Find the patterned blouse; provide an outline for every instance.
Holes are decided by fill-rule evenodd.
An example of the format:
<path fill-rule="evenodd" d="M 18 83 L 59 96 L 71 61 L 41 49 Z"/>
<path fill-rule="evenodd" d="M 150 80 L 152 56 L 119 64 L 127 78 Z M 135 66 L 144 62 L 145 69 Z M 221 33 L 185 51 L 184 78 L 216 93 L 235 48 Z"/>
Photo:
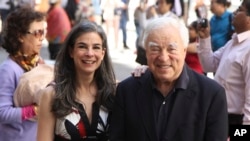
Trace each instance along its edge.
<path fill-rule="evenodd" d="M 97 102 L 93 104 L 93 108 L 92 123 L 90 123 L 87 117 L 87 115 L 82 105 L 78 103 L 81 110 L 80 112 L 77 108 L 72 107 L 72 112 L 68 115 L 60 119 L 57 119 L 56 123 L 55 132 L 55 137 L 54 141 L 108 141 L 108 133 L 109 121 L 109 114 L 108 110 L 104 107 L 102 106 L 98 106 Z"/>

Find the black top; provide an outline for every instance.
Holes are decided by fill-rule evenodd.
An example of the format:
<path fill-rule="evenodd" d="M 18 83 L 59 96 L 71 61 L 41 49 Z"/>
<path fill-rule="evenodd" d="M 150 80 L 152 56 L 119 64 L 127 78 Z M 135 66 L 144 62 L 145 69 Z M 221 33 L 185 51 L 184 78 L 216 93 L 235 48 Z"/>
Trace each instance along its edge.
<path fill-rule="evenodd" d="M 151 76 L 152 88 L 153 100 L 152 105 L 153 103 L 153 111 L 155 122 L 156 127 L 155 128 L 157 135 L 157 141 L 163 141 L 167 140 L 165 135 L 163 134 L 166 132 L 168 125 L 168 118 L 171 113 L 172 108 L 174 103 L 176 94 L 175 94 L 178 89 L 186 89 L 188 84 L 189 83 L 186 83 L 189 78 L 185 70 L 185 68 L 177 80 L 173 89 L 168 93 L 166 97 L 164 97 L 162 93 L 156 88 L 156 85 L 152 74 Z"/>

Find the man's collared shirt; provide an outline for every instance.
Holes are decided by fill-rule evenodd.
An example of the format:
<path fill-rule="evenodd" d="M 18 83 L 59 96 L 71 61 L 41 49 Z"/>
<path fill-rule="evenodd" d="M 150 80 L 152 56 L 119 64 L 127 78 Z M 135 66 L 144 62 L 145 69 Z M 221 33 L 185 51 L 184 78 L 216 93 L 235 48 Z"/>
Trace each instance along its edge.
<path fill-rule="evenodd" d="M 186 70 L 187 69 L 185 65 L 184 68 L 180 76 L 176 81 L 173 89 L 168 93 L 166 97 L 164 97 L 162 93 L 157 89 L 155 82 L 153 78 L 153 75 L 151 75 L 152 89 L 153 98 L 152 98 L 154 118 L 155 119 L 156 131 L 157 137 L 159 141 L 166 140 L 165 134 L 167 129 L 167 125 L 169 118 L 169 116 L 173 107 L 173 104 L 175 100 L 176 92 L 179 90 L 186 90 L 189 82 L 189 77 Z"/>
<path fill-rule="evenodd" d="M 250 124 L 250 62 L 249 64 L 250 58 L 250 30 L 247 31 L 240 34 L 234 34 L 231 40 L 225 44 L 226 45 L 213 53 L 211 49 L 211 37 L 204 39 L 200 39 L 200 45 L 197 49 L 200 60 L 202 65 L 205 72 L 216 72 L 214 79 L 225 88 L 226 92 L 228 108 L 228 112 L 234 114 L 244 114 L 243 124 Z"/>

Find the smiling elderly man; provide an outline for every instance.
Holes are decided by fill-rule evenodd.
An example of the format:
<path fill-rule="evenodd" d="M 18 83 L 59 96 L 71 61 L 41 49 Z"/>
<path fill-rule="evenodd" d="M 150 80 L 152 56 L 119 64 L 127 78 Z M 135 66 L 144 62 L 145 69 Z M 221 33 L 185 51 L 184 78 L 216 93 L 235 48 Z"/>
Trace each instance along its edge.
<path fill-rule="evenodd" d="M 144 36 L 144 42 L 149 69 L 140 78 L 132 76 L 119 83 L 117 88 L 116 99 L 110 127 L 111 127 L 110 140 L 113 141 L 225 141 L 227 138 L 228 122 L 226 98 L 224 88 L 214 81 L 191 70 L 185 63 L 185 59 L 188 42 L 188 30 L 184 24 L 178 20 L 168 17 L 154 19 L 147 24 Z"/>

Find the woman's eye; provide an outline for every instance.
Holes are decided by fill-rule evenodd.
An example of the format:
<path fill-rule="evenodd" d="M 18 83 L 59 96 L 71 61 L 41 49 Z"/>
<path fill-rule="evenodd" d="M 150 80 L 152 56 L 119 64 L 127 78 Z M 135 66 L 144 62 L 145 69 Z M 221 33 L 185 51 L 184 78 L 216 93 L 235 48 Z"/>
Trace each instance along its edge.
<path fill-rule="evenodd" d="M 79 45 L 78 48 L 88 49 L 87 48 L 87 46 L 83 45 Z"/>
<path fill-rule="evenodd" d="M 94 46 L 93 49 L 97 50 L 101 50 L 101 47 L 99 46 Z"/>

